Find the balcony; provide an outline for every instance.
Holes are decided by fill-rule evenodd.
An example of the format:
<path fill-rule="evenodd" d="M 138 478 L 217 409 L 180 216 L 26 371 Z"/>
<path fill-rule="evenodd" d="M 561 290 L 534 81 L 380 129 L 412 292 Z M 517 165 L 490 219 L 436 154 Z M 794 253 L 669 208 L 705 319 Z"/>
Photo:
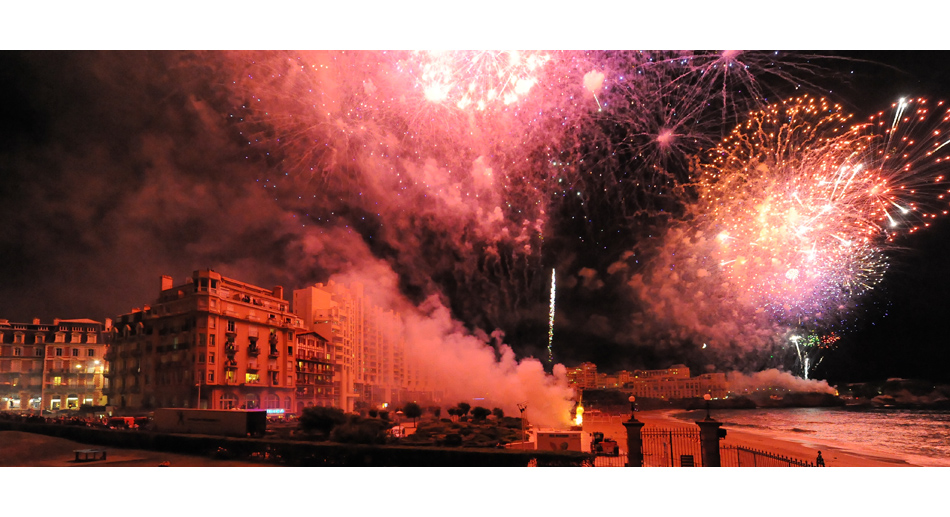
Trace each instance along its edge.
<path fill-rule="evenodd" d="M 250 345 L 247 349 L 247 352 L 248 356 L 256 357 L 260 355 L 260 348 L 254 345 Z"/>
<path fill-rule="evenodd" d="M 239 347 L 237 345 L 231 344 L 226 344 L 224 348 L 225 353 L 229 355 L 231 355 L 235 354 L 239 351 Z"/>
<path fill-rule="evenodd" d="M 224 363 L 225 368 L 230 369 L 236 369 L 237 367 L 237 362 L 235 361 L 229 360 Z"/>

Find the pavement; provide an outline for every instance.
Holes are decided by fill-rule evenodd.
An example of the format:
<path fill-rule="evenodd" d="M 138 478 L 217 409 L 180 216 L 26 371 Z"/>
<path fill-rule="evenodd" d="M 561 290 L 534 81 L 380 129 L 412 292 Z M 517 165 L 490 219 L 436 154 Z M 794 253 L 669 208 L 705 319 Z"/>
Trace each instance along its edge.
<path fill-rule="evenodd" d="M 262 462 L 227 460 L 221 460 L 207 457 L 134 449 L 127 449 L 97 445 L 85 444 L 62 438 L 18 431 L 0 431 L 0 467 L 157 467 L 166 462 L 168 467 L 272 467 L 277 465 Z M 77 462 L 73 451 L 82 449 L 106 449 L 108 459 L 83 462 Z"/>

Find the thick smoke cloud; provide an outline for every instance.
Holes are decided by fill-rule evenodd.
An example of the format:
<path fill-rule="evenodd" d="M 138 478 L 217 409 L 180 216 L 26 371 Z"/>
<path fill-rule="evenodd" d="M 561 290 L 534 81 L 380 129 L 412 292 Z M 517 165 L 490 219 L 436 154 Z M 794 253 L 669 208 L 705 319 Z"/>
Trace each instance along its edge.
<path fill-rule="evenodd" d="M 836 390 L 825 381 L 809 380 L 794 376 L 788 372 L 772 369 L 762 371 L 749 374 L 738 372 L 729 372 L 726 377 L 731 391 L 736 394 L 751 393 L 764 388 L 777 388 L 786 390 L 790 392 L 822 393 L 835 394 Z"/>
<path fill-rule="evenodd" d="M 463 325 L 453 317 L 443 283 L 467 283 L 490 293 L 498 278 L 514 278 L 501 286 L 526 282 L 527 256 L 533 255 L 541 223 L 528 217 L 512 222 L 485 154 L 473 151 L 452 164 L 434 158 L 389 160 L 362 149 L 370 139 L 397 147 L 395 137 L 376 124 L 372 136 L 352 134 L 353 120 L 337 120 L 330 150 L 318 156 L 330 175 L 283 174 L 286 165 L 272 155 L 288 149 L 249 146 L 250 123 L 241 121 L 235 95 L 244 91 L 225 87 L 243 56 L 191 55 L 176 53 L 73 53 L 14 57 L 32 76 L 13 86 L 14 97 L 27 105 L 39 128 L 20 146 L 3 150 L 2 163 L 7 172 L 0 212 L 5 222 L 0 239 L 5 265 L 0 274 L 0 311 L 4 318 L 25 322 L 31 318 L 112 317 L 153 301 L 161 274 L 183 279 L 194 269 L 210 267 L 226 275 L 263 286 L 282 285 L 291 289 L 316 282 L 360 280 L 379 304 L 402 312 L 410 342 L 446 395 L 461 401 L 484 395 L 487 404 L 517 415 L 517 403 L 528 403 L 531 421 L 544 425 L 562 425 L 568 417 L 570 392 L 561 366 L 551 376 L 537 360 L 517 360 L 511 347 L 478 337 L 497 329 Z M 348 85 L 324 83 L 331 104 L 342 102 Z M 466 304 L 505 307 L 505 292 Z M 386 166 L 397 166 L 399 174 L 379 173 Z"/>

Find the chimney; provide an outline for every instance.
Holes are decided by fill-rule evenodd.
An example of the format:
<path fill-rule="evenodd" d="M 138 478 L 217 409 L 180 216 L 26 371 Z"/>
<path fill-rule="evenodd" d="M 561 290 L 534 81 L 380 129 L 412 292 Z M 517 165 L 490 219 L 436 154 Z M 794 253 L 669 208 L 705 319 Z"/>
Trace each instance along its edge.
<path fill-rule="evenodd" d="M 32 323 L 34 325 L 39 325 L 40 323 L 40 318 L 33 318 Z"/>
<path fill-rule="evenodd" d="M 170 289 L 173 287 L 173 280 L 171 276 L 163 275 L 161 278 L 161 289 L 162 291 Z"/>
<path fill-rule="evenodd" d="M 110 318 L 105 318 L 105 330 L 111 330 L 111 329 L 113 325 L 113 320 Z"/>
<path fill-rule="evenodd" d="M 275 298 L 284 299 L 284 295 L 283 288 L 282 286 L 275 286 L 272 291 Z"/>

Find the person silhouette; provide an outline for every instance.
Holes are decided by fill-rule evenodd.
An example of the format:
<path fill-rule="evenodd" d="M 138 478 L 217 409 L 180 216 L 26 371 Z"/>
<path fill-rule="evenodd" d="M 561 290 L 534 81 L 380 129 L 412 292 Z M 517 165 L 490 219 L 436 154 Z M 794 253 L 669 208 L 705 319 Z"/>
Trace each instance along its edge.
<path fill-rule="evenodd" d="M 819 467 L 825 467 L 825 462 L 822 456 L 821 451 L 818 451 L 818 453 L 816 461 L 816 466 Z"/>

